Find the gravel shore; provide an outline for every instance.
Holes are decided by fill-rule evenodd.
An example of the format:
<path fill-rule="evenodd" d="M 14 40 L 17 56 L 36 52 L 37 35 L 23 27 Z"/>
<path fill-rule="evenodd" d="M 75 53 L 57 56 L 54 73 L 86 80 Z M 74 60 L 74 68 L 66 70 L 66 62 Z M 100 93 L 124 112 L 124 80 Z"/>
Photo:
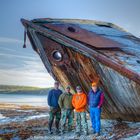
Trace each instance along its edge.
<path fill-rule="evenodd" d="M 47 128 L 48 120 L 48 116 L 49 118 L 48 112 L 48 108 L 46 107 L 42 107 L 22 106 L 16 106 L 8 104 L 4 105 L 0 104 L 0 140 L 63 140 L 83 140 L 119 140 L 117 139 L 124 140 L 139 140 L 140 138 L 140 122 L 134 123 L 136 122 L 125 122 L 127 121 L 120 122 L 113 120 L 108 120 L 102 119 L 101 121 L 102 125 L 101 136 L 97 137 L 96 138 L 94 134 L 92 134 L 92 130 L 91 125 L 88 114 L 87 115 L 88 121 L 89 135 L 85 137 L 85 136 L 81 134 L 81 136 L 77 138 L 74 134 L 75 132 L 75 127 L 73 127 L 73 131 L 71 132 L 66 132 L 65 134 L 61 135 L 54 135 L 56 134 L 50 135 L 49 136 Z"/>

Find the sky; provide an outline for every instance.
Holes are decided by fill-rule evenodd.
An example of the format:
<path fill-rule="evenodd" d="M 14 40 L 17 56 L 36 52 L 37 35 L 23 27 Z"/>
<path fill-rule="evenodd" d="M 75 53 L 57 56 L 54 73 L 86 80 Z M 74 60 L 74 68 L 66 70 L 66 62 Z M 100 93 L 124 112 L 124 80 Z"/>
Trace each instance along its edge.
<path fill-rule="evenodd" d="M 102 21 L 111 22 L 123 28 L 138 37 L 140 37 L 140 19 L 139 15 L 140 11 L 140 0 L 21 0 L 0 0 L 0 85 L 19 85 L 30 86 L 45 87 L 49 87 L 53 86 L 54 79 L 48 74 L 39 56 L 32 50 L 31 45 L 29 41 L 27 41 L 27 48 L 25 49 L 22 48 L 23 42 L 24 29 L 20 21 L 21 18 L 29 19 L 29 20 L 37 18 L 65 18 L 82 19 L 86 19 Z"/>

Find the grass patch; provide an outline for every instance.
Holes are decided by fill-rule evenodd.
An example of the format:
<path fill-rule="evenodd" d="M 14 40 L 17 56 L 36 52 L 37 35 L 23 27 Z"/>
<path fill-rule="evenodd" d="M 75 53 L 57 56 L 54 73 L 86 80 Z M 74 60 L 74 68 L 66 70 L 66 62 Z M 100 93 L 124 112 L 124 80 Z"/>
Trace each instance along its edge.
<path fill-rule="evenodd" d="M 42 90 L 48 90 L 52 88 L 41 88 L 37 87 L 23 86 L 9 85 L 0 85 L 0 92 L 13 92 L 17 91 L 15 92 L 20 91 L 36 91 L 39 90 L 37 91 Z"/>

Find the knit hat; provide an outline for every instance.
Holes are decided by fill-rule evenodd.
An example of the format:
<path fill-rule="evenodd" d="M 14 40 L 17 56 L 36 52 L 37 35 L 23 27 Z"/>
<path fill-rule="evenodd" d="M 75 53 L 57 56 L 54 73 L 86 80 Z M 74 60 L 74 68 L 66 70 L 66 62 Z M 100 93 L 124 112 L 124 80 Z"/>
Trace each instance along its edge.
<path fill-rule="evenodd" d="M 77 85 L 76 90 L 82 90 L 82 89 L 79 85 L 78 87 Z"/>
<path fill-rule="evenodd" d="M 59 82 L 57 81 L 54 82 L 55 85 L 59 85 Z"/>
<path fill-rule="evenodd" d="M 90 84 L 94 87 L 95 86 L 98 86 L 99 81 L 99 77 L 95 77 L 92 83 Z"/>
<path fill-rule="evenodd" d="M 70 89 L 72 87 L 68 86 L 67 85 L 66 89 Z"/>
<path fill-rule="evenodd" d="M 92 82 L 92 87 L 95 86 L 99 85 L 98 84 L 97 82 Z"/>

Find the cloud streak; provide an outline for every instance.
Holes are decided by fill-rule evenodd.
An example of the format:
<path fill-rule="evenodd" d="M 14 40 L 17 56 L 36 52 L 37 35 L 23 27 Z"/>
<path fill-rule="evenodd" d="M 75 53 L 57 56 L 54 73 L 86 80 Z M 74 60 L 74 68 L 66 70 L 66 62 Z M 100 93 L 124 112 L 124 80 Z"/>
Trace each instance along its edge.
<path fill-rule="evenodd" d="M 22 44 L 25 43 L 21 40 L 13 38 L 1 37 L 0 38 L 0 43 L 18 43 Z"/>
<path fill-rule="evenodd" d="M 6 37 L 0 37 L 0 43 L 9 43 L 7 44 L 11 43 L 22 44 L 24 43 L 24 41 L 19 39 Z M 28 37 L 26 40 L 26 44 L 29 45 L 30 45 L 30 43 L 28 39 Z"/>
<path fill-rule="evenodd" d="M 52 78 L 47 72 L 45 73 L 32 70 L 28 71 L 22 70 L 24 71 L 14 70 L 0 70 L 1 75 L 1 79 L 0 84 L 5 85 L 5 84 L 8 85 L 21 85 L 30 86 L 45 87 L 52 87 L 54 80 Z"/>
<path fill-rule="evenodd" d="M 39 61 L 31 60 L 25 60 L 21 63 L 23 63 L 23 65 L 18 67 L 19 66 L 14 67 L 10 66 L 11 67 L 10 69 L 6 68 L 4 69 L 0 69 L 0 73 L 1 77 L 0 80 L 0 84 L 12 85 L 22 85 L 29 86 L 46 87 L 52 87 L 54 82 L 53 78 L 47 73 L 47 71 L 44 66 L 42 62 L 38 60 Z"/>
<path fill-rule="evenodd" d="M 22 55 L 24 56 L 16 54 L 0 53 L 0 56 L 4 56 L 9 58 L 10 56 L 10 58 L 14 57 L 15 58 L 19 58 L 31 60 L 37 60 L 38 58 L 30 56 Z"/>

